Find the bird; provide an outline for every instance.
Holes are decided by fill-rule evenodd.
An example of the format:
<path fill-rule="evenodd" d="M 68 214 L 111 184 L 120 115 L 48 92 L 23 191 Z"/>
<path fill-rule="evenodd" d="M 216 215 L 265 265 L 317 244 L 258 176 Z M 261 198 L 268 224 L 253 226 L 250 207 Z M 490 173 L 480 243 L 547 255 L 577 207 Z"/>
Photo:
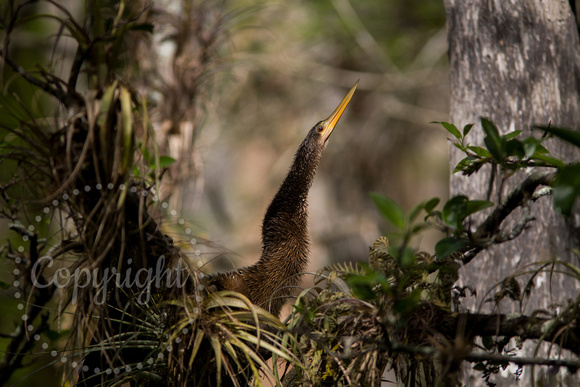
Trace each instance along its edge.
<path fill-rule="evenodd" d="M 310 238 L 307 227 L 308 217 L 308 206 L 307 197 L 323 152 L 327 145 L 329 138 L 350 101 L 358 85 L 358 80 L 328 118 L 315 124 L 309 131 L 297 151 L 289 171 L 267 209 L 262 224 L 262 254 L 255 264 L 227 272 L 216 273 L 209 276 L 210 285 L 217 290 L 229 290 L 243 294 L 254 304 L 260 306 L 278 317 L 293 288 L 298 285 L 307 266 L 310 252 Z"/>

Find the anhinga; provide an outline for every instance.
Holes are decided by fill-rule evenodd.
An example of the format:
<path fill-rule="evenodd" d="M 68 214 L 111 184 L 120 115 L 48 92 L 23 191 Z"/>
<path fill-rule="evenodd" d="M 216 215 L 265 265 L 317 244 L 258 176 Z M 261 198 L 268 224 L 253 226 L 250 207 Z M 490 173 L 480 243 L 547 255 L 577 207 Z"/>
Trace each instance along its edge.
<path fill-rule="evenodd" d="M 357 86 L 357 82 L 334 111 L 326 120 L 318 122 L 309 132 L 297 151 L 289 172 L 272 201 L 264 217 L 262 227 L 262 253 L 258 262 L 253 265 L 232 271 L 213 275 L 210 281 L 218 290 L 232 290 L 247 296 L 251 302 L 268 310 L 273 314 L 278 316 L 282 307 L 293 288 L 299 283 L 308 261 L 310 239 L 307 228 L 307 196 L 323 151 L 332 132 L 343 113 Z"/>

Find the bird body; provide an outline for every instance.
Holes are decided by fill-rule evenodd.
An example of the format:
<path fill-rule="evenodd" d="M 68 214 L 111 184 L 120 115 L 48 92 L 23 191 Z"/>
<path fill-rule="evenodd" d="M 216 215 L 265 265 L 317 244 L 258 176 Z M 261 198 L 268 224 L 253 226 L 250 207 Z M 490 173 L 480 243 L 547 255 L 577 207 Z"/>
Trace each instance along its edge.
<path fill-rule="evenodd" d="M 307 197 L 323 152 L 329 137 L 351 98 L 359 82 L 357 82 L 328 119 L 319 122 L 311 129 L 296 152 L 292 166 L 267 210 L 262 223 L 262 253 L 260 259 L 253 265 L 232 271 L 213 275 L 209 281 L 219 290 L 231 290 L 246 295 L 251 302 L 270 311 L 273 315 L 278 315 L 287 298 L 300 281 L 308 263 L 310 239 L 307 227 L 308 215 Z"/>

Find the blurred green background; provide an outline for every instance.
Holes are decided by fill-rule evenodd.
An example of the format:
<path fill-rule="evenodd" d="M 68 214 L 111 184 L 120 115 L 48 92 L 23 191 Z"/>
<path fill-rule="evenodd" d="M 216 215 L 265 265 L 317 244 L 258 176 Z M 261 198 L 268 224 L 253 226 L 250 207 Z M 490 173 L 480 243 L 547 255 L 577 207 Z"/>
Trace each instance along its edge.
<path fill-rule="evenodd" d="M 213 69 L 211 93 L 204 102 L 204 113 L 195 141 L 196 189 L 183 189 L 173 203 L 179 215 L 195 225 L 195 234 L 212 243 L 200 244 L 201 254 L 192 254 L 192 263 L 216 271 L 253 263 L 260 255 L 260 230 L 263 214 L 290 166 L 295 151 L 307 132 L 316 122 L 327 117 L 356 81 L 361 80 L 358 89 L 329 142 L 310 194 L 310 230 L 313 243 L 310 270 L 315 271 L 330 262 L 367 261 L 368 247 L 376 238 L 390 230 L 371 202 L 369 192 L 378 192 L 393 199 L 406 209 L 434 196 L 447 198 L 449 167 L 446 135 L 440 127 L 428 122 L 447 120 L 448 96 L 445 11 L 441 0 L 320 0 L 316 1 L 250 1 L 206 2 L 213 7 L 226 7 L 228 39 L 220 48 L 221 66 Z M 27 68 L 33 68 L 35 63 L 50 64 L 58 72 L 66 72 L 74 47 L 72 43 L 55 53 L 51 49 L 57 24 L 43 20 L 31 23 L 12 38 L 12 56 Z M 0 333 L 9 334 L 22 314 L 10 285 L 13 280 L 13 262 L 2 261 L 0 265 L 0 281 L 7 285 L 0 298 Z M 62 373 L 57 366 L 42 367 L 52 361 L 48 352 L 10 379 L 14 385 L 60 385 Z M 82 2 L 62 0 L 63 4 L 82 20 L 84 13 Z M 41 97 L 20 85 L 21 97 L 38 106 Z M 415 241 L 415 248 L 431 250 L 436 237 L 427 235 L 424 240 Z M 182 1 L 154 1 L 155 6 L 179 11 Z M 4 220 L 0 220 L 1 245 L 12 237 Z M 54 12 L 49 4 L 40 1 L 30 12 Z M 3 183 L 10 180 L 11 167 L 3 164 L 0 174 Z M 60 345 L 53 342 L 54 337 L 40 340 L 49 344 L 49 350 Z M 8 338 L 1 337 L 0 349 L 4 351 Z M 59 321 L 51 321 L 56 332 Z M 34 353 L 43 351 L 38 345 Z"/>

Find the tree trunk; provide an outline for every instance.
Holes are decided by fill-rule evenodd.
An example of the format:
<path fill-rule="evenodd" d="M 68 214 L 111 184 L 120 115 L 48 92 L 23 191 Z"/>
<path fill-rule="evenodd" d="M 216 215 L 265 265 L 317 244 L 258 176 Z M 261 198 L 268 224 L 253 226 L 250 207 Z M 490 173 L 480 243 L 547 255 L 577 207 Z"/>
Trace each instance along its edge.
<path fill-rule="evenodd" d="M 523 130 L 523 137 L 531 134 L 531 125 L 539 124 L 580 128 L 580 65 L 578 29 L 568 0 L 538 1 L 534 0 L 497 1 L 487 0 L 445 0 L 449 48 L 451 97 L 450 106 L 450 121 L 459 127 L 469 123 L 477 123 L 467 138 L 472 145 L 483 146 L 483 132 L 479 126 L 479 116 L 489 117 L 503 133 L 515 130 Z M 534 262 L 559 258 L 578 265 L 578 260 L 569 249 L 579 247 L 578 222 L 580 214 L 577 210 L 568 221 L 555 213 L 550 198 L 545 197 L 534 204 L 529 210 L 536 220 L 529 229 L 514 241 L 500 245 L 478 256 L 461 271 L 460 282 L 477 288 L 477 296 L 469 302 L 473 310 L 482 306 L 482 302 L 500 289 L 495 285 L 504 278 Z M 556 312 L 555 304 L 577 296 L 578 281 L 571 278 L 555 274 L 543 273 L 537 277 L 531 298 L 525 302 L 520 311 L 519 305 L 502 302 L 498 311 L 505 312 L 529 312 L 540 309 Z M 464 194 L 473 199 L 484 199 L 491 193 L 490 200 L 496 202 L 522 180 L 523 173 L 510 178 L 503 187 L 500 183 L 503 176 L 498 176 L 490 192 L 488 185 L 491 172 L 490 167 L 469 178 L 456 173 L 451 178 L 451 195 Z M 577 150 L 559 141 L 550 140 L 545 144 L 553 155 L 567 161 L 579 158 Z M 534 372 L 536 384 L 542 379 L 549 385 L 555 385 L 547 379 L 548 369 L 525 369 L 519 385 L 529 385 Z M 499 386 L 515 385 L 515 377 L 512 373 L 495 375 L 491 380 Z M 466 371 L 464 381 L 467 386 L 484 385 L 480 374 Z M 451 147 L 451 170 L 463 156 L 456 147 Z M 529 276 L 517 277 L 523 289 Z M 488 302 L 483 308 L 488 311 L 496 306 Z M 513 215 L 512 223 L 522 216 L 521 212 Z M 558 378 L 564 377 L 565 371 L 559 371 Z M 534 347 L 530 343 L 523 348 L 527 350 Z M 552 356 L 558 356 L 558 351 L 552 350 Z M 572 380 L 566 379 L 563 384 L 568 385 Z"/>

